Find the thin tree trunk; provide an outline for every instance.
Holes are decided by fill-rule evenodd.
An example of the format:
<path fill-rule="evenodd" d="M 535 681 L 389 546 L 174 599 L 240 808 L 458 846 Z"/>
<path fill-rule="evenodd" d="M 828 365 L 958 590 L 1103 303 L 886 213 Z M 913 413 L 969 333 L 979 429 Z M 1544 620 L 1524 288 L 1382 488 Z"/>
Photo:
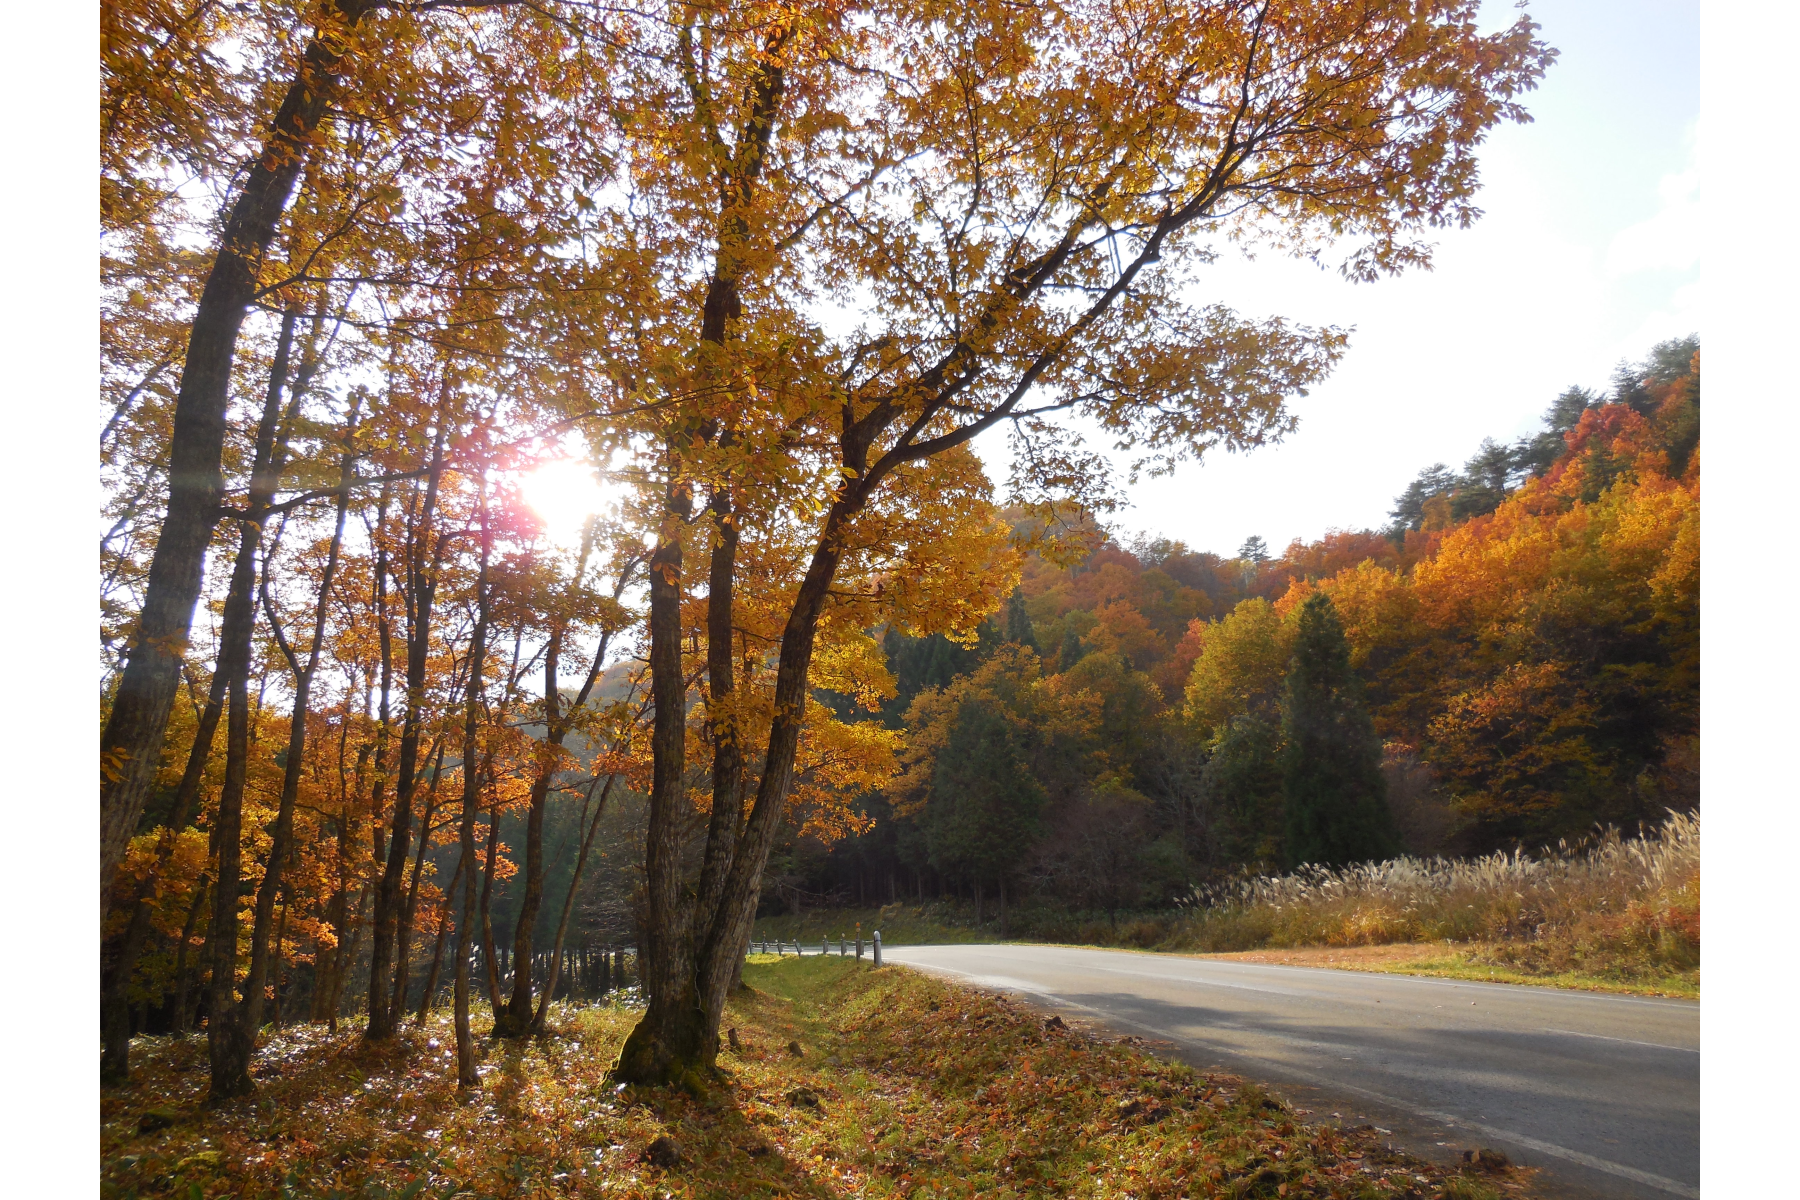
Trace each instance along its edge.
<path fill-rule="evenodd" d="M 208 1014 L 208 1039 L 211 1080 L 210 1097 L 216 1100 L 247 1094 L 253 1087 L 247 1071 L 252 1033 L 241 1029 L 235 993 L 241 884 L 242 807 L 246 770 L 248 719 L 248 688 L 242 661 L 249 653 L 250 596 L 254 571 L 255 525 L 245 522 L 238 563 L 226 605 L 226 644 L 220 656 L 219 668 L 228 672 L 227 760 L 215 827 L 218 837 L 218 871 L 213 917 L 208 938 L 213 980 Z"/>
<path fill-rule="evenodd" d="M 274 939 L 271 975 L 272 979 L 272 1023 L 278 1028 L 282 1025 L 281 976 L 283 964 L 283 951 L 289 904 L 286 889 L 284 888 Z"/>
<path fill-rule="evenodd" d="M 334 972 L 326 1017 L 329 1033 L 336 1034 L 343 988 L 355 963 L 360 946 L 371 889 L 366 883 L 359 890 L 355 916 L 350 928 L 350 939 L 346 950 L 340 944 L 337 967 Z"/>
<path fill-rule="evenodd" d="M 295 318 L 290 311 L 284 319 L 258 431 L 245 516 L 241 519 L 239 551 L 221 625 L 221 643 L 217 670 L 226 673 L 229 702 L 226 766 L 216 821 L 218 872 L 213 918 L 208 940 L 213 970 L 208 1029 L 210 1079 L 209 1100 L 217 1101 L 248 1094 L 254 1087 L 247 1070 L 257 1027 L 244 1021 L 260 1012 L 260 978 L 251 978 L 246 1009 L 240 1010 L 235 997 L 241 869 L 242 810 L 247 769 L 249 726 L 248 678 L 254 622 L 254 589 L 263 522 L 278 481 L 281 461 L 275 445 Z M 269 871 L 279 874 L 279 854 L 286 848 L 278 846 L 270 856 Z"/>
<path fill-rule="evenodd" d="M 276 900 L 283 887 L 283 870 L 293 846 L 293 819 L 306 748 L 306 721 L 310 711 L 310 689 L 322 654 L 331 594 L 340 557 L 355 459 L 353 445 L 358 411 L 353 404 L 348 420 L 337 494 L 334 532 L 321 578 L 307 660 L 303 664 L 286 643 L 264 579 L 263 600 L 272 634 L 294 677 L 294 695 L 291 709 L 286 760 L 267 868 L 257 894 L 252 934 L 250 968 L 246 982 L 243 1021 L 252 1038 L 260 1027 L 265 987 L 269 972 L 269 936 Z M 309 364 L 302 371 L 289 404 L 286 424 L 291 428 L 303 392 L 317 361 L 309 352 Z M 278 473 L 283 455 L 277 450 L 272 470 Z"/>
<path fill-rule="evenodd" d="M 394 988 L 391 1003 L 396 1025 L 406 1009 L 410 978 L 410 943 L 416 912 L 418 891 L 437 803 L 437 792 L 446 742 L 440 737 L 434 752 L 431 756 L 434 760 L 425 809 L 405 902 L 402 908 L 397 931 Z"/>
<path fill-rule="evenodd" d="M 310 1011 L 310 1019 L 318 1021 L 327 1019 L 326 1002 L 333 995 L 335 980 L 342 956 L 347 923 L 349 880 L 348 842 L 351 835 L 348 812 L 349 806 L 347 798 L 340 812 L 336 842 L 338 877 L 327 909 L 326 920 L 333 933 L 333 945 L 315 957 L 315 984 Z M 349 724 L 346 713 L 345 726 Z"/>
<path fill-rule="evenodd" d="M 431 1002 L 440 978 L 447 931 L 451 923 L 452 905 L 454 894 L 468 861 L 459 856 L 458 863 L 446 888 L 440 910 L 433 956 L 415 1023 L 424 1024 L 431 1007 Z"/>
<path fill-rule="evenodd" d="M 479 740 L 482 684 L 488 620 L 488 563 L 491 543 L 488 526 L 485 486 L 482 482 L 479 499 L 481 519 L 481 558 L 477 586 L 477 618 L 472 638 L 469 675 L 466 688 L 463 739 L 463 787 L 460 831 L 463 871 L 463 912 L 458 924 L 457 956 L 454 977 L 453 999 L 459 1087 L 479 1086 L 470 1020 L 470 964 L 472 927 L 475 907 L 474 869 L 475 857 L 474 824 L 479 805 Z M 490 881 L 492 857 L 490 842 Z"/>
<path fill-rule="evenodd" d="M 148 574 L 143 610 L 101 741 L 101 917 L 107 916 L 112 880 L 135 828 L 160 760 L 162 743 L 201 584 L 204 562 L 223 496 L 222 458 L 232 366 L 243 318 L 257 288 L 262 262 L 333 94 L 348 32 L 374 4 L 372 0 L 334 0 L 306 49 L 222 230 L 215 259 L 194 315 L 174 411 L 169 464 L 169 499 Z"/>
<path fill-rule="evenodd" d="M 698 912 L 702 921 L 711 921 L 736 844 L 743 802 L 743 751 L 732 704 L 735 688 L 733 651 L 735 570 L 739 536 L 728 482 L 715 491 L 708 506 L 714 530 L 709 566 L 707 628 L 708 721 L 713 755 L 711 811 L 700 884 Z"/>
<path fill-rule="evenodd" d="M 173 1034 L 183 1037 L 187 1032 L 190 1013 L 189 999 L 191 980 L 188 951 L 209 884 L 209 877 L 203 872 L 197 882 L 195 893 L 188 912 L 177 951 L 176 970 L 177 987 L 173 1027 Z"/>
<path fill-rule="evenodd" d="M 479 918 L 486 971 L 489 1004 L 497 1014 L 500 1003 L 502 966 L 498 958 L 498 947 L 494 939 L 491 917 L 491 903 L 498 843 L 498 805 L 496 800 L 490 804 L 488 837 L 486 843 L 482 885 L 479 901 Z"/>
<path fill-rule="evenodd" d="M 590 782 L 582 816 L 586 829 L 560 915 L 552 947 L 545 985 L 532 1024 L 533 1033 L 541 1035 L 544 1031 L 548 1007 L 554 994 L 561 967 L 563 942 L 585 864 L 607 804 L 616 774 L 608 774 L 592 818 L 588 819 L 587 806 L 592 797 L 593 786 Z"/>
<path fill-rule="evenodd" d="M 493 1035 L 497 1037 L 517 1037 L 529 1034 L 532 1023 L 532 981 L 533 936 L 542 902 L 545 870 L 543 844 L 543 828 L 549 788 L 555 767 L 542 763 L 533 782 L 527 818 L 525 887 L 516 920 L 511 951 L 514 968 L 510 998 L 503 1002 L 496 1000 Z"/>
<path fill-rule="evenodd" d="M 425 687 L 430 645 L 430 623 L 434 604 L 438 569 L 448 538 L 434 536 L 436 502 L 443 468 L 450 384 L 446 378 L 440 398 L 424 501 L 407 556 L 407 710 L 403 723 L 394 806 L 385 866 L 375 897 L 367 1037 L 372 1040 L 388 1039 L 397 1031 L 398 1013 L 390 1003 L 391 976 L 400 904 L 400 892 L 412 832 L 411 807 L 425 703 Z"/>

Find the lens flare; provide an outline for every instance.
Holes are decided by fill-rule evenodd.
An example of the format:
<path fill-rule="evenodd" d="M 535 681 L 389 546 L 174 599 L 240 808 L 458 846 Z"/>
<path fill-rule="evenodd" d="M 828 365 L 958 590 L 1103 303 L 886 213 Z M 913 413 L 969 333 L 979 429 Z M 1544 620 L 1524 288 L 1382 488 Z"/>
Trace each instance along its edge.
<path fill-rule="evenodd" d="M 525 501 L 545 524 L 547 537 L 561 545 L 572 546 L 579 543 L 583 527 L 591 515 L 608 513 L 616 504 L 614 489 L 603 484 L 591 462 L 570 458 L 547 461 L 519 478 L 519 485 Z"/>

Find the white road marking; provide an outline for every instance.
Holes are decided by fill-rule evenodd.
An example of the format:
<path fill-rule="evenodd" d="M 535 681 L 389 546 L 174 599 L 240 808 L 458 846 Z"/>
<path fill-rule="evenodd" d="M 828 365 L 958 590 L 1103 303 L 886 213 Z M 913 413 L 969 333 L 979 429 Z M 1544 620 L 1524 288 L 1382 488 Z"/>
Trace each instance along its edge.
<path fill-rule="evenodd" d="M 1435 1110 L 1416 1108 L 1406 1101 L 1296 1068 L 1284 1061 L 1279 1064 L 1284 1071 L 1324 1089 L 1348 1091 L 1449 1126 L 1467 1129 L 1497 1141 L 1507 1142 L 1610 1175 L 1636 1182 L 1690 1200 L 1699 1200 L 1699 1189 L 1680 1181 L 1607 1160 L 1546 1141 Z M 1139 1029 L 1157 1039 L 1166 1041 L 1169 1033 L 1122 1016 L 1056 996 L 1033 985 L 1021 989 L 1050 998 L 1058 1004 L 1090 1013 L 1103 1020 Z M 935 968 L 976 982 L 973 973 L 947 967 Z M 1304 1044 L 1299 1039 L 1269 1034 L 1273 1040 Z M 1119 974 L 1147 974 L 1107 968 L 1099 968 Z M 1686 1049 L 1650 1043 L 1636 1043 L 1674 1050 Z M 1597 1035 L 1579 1035 L 1618 1041 L 1629 1041 Z M 1152 979 L 1166 976 L 1149 975 Z"/>
<path fill-rule="evenodd" d="M 1583 1032 L 1549 1028 L 1545 1028 L 1544 1032 L 1601 1040 L 1606 1040 L 1678 1052 L 1700 1054 L 1699 1049 L 1609 1036 Z"/>

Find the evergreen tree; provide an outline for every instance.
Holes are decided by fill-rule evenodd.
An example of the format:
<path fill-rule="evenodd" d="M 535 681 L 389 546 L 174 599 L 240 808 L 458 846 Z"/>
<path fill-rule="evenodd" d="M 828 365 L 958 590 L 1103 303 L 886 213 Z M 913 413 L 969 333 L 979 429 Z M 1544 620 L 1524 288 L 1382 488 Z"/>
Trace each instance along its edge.
<path fill-rule="evenodd" d="M 1700 350 L 1699 334 L 1691 334 L 1686 337 L 1662 341 L 1653 346 L 1641 368 L 1642 374 L 1660 384 L 1673 382 L 1689 372 L 1693 355 Z"/>
<path fill-rule="evenodd" d="M 1027 612 L 1022 589 L 1016 586 L 1008 601 L 1004 617 L 1003 637 L 1004 641 L 1018 644 L 1037 651 L 1039 647 L 1035 637 L 1031 620 Z"/>
<path fill-rule="evenodd" d="M 1005 712 L 973 695 L 963 701 L 933 774 L 925 824 L 926 839 L 932 865 L 948 876 L 965 878 L 976 885 L 1005 882 L 1036 837 L 1038 815 L 1045 801 L 1045 791 L 1031 773 L 1017 747 Z"/>
<path fill-rule="evenodd" d="M 1213 741 L 1209 758 L 1201 774 L 1200 785 L 1212 818 L 1213 848 L 1225 864 L 1256 863 L 1275 865 L 1282 861 L 1282 779 L 1279 730 L 1274 723 L 1253 712 L 1235 715 Z"/>
<path fill-rule="evenodd" d="M 1251 535 L 1241 546 L 1239 552 L 1239 558 L 1247 563 L 1259 564 L 1269 561 L 1270 555 L 1265 539 L 1258 535 Z"/>
<path fill-rule="evenodd" d="M 1494 511 L 1507 497 L 1518 464 L 1513 451 L 1489 437 L 1484 439 L 1475 455 L 1467 461 L 1451 501 L 1452 519 L 1458 522 Z"/>
<path fill-rule="evenodd" d="M 1282 706 L 1282 788 L 1285 811 L 1285 853 L 1290 866 L 1308 863 L 1335 865 L 1388 857 L 1399 850 L 1380 767 L 1382 750 L 1364 703 L 1361 684 L 1350 664 L 1348 645 L 1331 599 L 1316 593 L 1302 605 Z"/>
<path fill-rule="evenodd" d="M 1058 667 L 1059 671 L 1065 672 L 1079 661 L 1083 654 L 1080 637 L 1070 625 L 1065 630 L 1059 653 Z"/>
<path fill-rule="evenodd" d="M 1397 542 L 1403 542 L 1405 533 L 1422 527 L 1425 504 L 1434 497 L 1452 492 L 1456 486 L 1456 476 L 1444 463 L 1436 463 L 1420 472 L 1418 476 L 1395 501 L 1396 507 L 1389 514 L 1393 521 L 1388 535 Z"/>

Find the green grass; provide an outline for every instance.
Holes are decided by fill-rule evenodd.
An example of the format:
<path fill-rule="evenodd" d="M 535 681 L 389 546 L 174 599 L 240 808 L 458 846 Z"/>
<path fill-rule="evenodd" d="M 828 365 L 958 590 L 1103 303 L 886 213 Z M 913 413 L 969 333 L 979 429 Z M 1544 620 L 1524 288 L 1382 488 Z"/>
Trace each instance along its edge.
<path fill-rule="evenodd" d="M 1508 964 L 1504 957 L 1510 947 L 1487 944 L 1453 945 L 1439 942 L 1350 947 L 1310 947 L 1271 949 L 1194 957 L 1217 957 L 1226 959 L 1335 969 L 1424 976 L 1626 994 L 1698 999 L 1699 993 L 1697 973 L 1634 973 L 1624 978 L 1602 972 L 1569 969 L 1528 971 Z"/>
<path fill-rule="evenodd" d="M 789 944 L 798 936 L 804 949 L 816 954 L 823 939 L 830 938 L 834 953 L 840 936 L 853 944 L 859 924 L 866 948 L 874 930 L 880 929 L 885 945 L 958 944 L 997 941 L 996 925 L 976 927 L 972 920 L 972 909 L 965 913 L 952 904 L 937 903 L 923 906 L 896 904 L 880 908 L 814 910 L 805 914 L 758 918 L 752 936 L 753 940 L 781 940 Z"/>
<path fill-rule="evenodd" d="M 1371 968 L 1385 972 L 1635 995 L 1698 999 L 1700 994 L 1698 972 L 1635 973 L 1627 977 L 1602 972 L 1575 970 L 1552 970 L 1528 972 L 1492 959 L 1490 947 L 1430 955 L 1404 964 L 1385 965 Z"/>

